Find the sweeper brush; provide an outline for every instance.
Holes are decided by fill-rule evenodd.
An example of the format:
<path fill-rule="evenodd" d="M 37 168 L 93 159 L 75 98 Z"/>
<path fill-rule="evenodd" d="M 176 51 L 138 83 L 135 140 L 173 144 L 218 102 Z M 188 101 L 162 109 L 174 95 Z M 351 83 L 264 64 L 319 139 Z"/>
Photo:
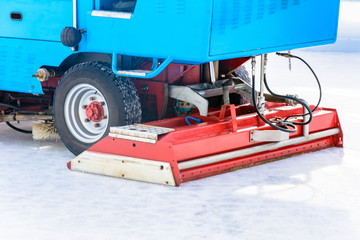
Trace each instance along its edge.
<path fill-rule="evenodd" d="M 32 132 L 33 140 L 38 141 L 56 141 L 60 140 L 60 136 L 59 136 L 55 127 L 55 124 L 53 123 L 43 122 L 45 123 L 33 123 L 32 126 Z"/>

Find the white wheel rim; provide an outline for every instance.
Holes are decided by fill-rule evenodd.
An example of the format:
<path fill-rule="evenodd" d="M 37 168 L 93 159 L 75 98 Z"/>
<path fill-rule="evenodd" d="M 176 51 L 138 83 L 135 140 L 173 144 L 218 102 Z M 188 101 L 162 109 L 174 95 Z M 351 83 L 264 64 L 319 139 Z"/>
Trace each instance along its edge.
<path fill-rule="evenodd" d="M 93 143 L 101 139 L 105 132 L 108 126 L 109 112 L 107 103 L 104 97 L 99 90 L 91 85 L 87 84 L 80 84 L 72 88 L 66 96 L 65 101 L 64 108 L 64 112 L 65 122 L 69 130 L 74 137 L 81 142 L 86 143 Z M 88 119 L 86 113 L 84 106 L 88 106 L 95 101 L 102 103 L 102 107 L 104 111 L 105 118 L 98 122 L 95 122 Z"/>

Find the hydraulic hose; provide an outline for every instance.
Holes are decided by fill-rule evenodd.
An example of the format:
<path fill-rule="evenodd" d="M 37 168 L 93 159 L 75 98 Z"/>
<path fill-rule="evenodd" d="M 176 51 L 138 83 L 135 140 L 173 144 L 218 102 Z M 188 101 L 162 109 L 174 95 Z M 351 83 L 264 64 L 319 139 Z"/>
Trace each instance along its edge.
<path fill-rule="evenodd" d="M 279 126 L 277 125 L 272 123 L 263 116 L 260 112 L 258 108 L 256 99 L 255 82 L 255 76 L 253 73 L 252 78 L 252 98 L 255 109 L 256 112 L 261 119 L 266 123 L 272 127 L 278 130 L 290 133 L 296 132 L 297 131 L 297 127 L 292 123 L 290 122 L 282 121 L 279 123 L 283 126 Z M 292 129 L 284 128 L 288 126 L 294 129 Z"/>
<path fill-rule="evenodd" d="M 7 125 L 14 130 L 15 130 L 22 133 L 28 134 L 32 134 L 32 131 L 30 130 L 26 130 L 18 128 L 13 125 L 9 122 L 6 122 Z"/>
<path fill-rule="evenodd" d="M 272 123 L 263 116 L 262 115 L 259 110 L 256 102 L 255 79 L 255 75 L 253 70 L 252 81 L 252 98 L 256 112 L 261 119 L 272 127 L 279 130 L 286 132 L 296 132 L 297 130 L 296 125 L 308 125 L 312 121 L 313 117 L 313 112 L 319 107 L 322 97 L 322 90 L 320 82 L 316 74 L 309 64 L 304 60 L 298 56 L 292 55 L 289 53 L 276 53 L 277 55 L 289 58 L 294 58 L 298 59 L 304 63 L 310 70 L 314 76 L 318 85 L 319 89 L 319 99 L 315 108 L 311 110 L 309 106 L 303 99 L 299 99 L 295 97 L 276 94 L 269 87 L 266 77 L 266 73 L 264 71 L 264 84 L 266 88 L 270 94 L 276 97 L 287 99 L 300 103 L 303 107 L 307 109 L 307 113 L 303 114 L 293 115 L 288 116 L 283 120 L 278 120 L 278 122 L 281 126 L 276 125 Z M 286 121 L 290 118 L 295 117 L 304 117 L 306 116 L 309 115 L 309 119 L 305 122 L 300 122 Z M 294 129 L 284 128 L 289 126 Z"/>
<path fill-rule="evenodd" d="M 288 99 L 295 101 L 299 103 L 304 107 L 306 108 L 308 112 L 307 114 L 297 115 L 291 115 L 285 118 L 284 122 L 285 121 L 291 117 L 299 116 L 303 116 L 310 115 L 309 120 L 305 122 L 291 122 L 292 124 L 297 125 L 305 125 L 309 124 L 312 120 L 313 118 L 312 111 L 308 105 L 304 100 L 300 99 L 290 96 L 281 95 L 274 93 L 269 87 L 266 78 L 266 74 L 264 74 L 264 81 L 266 89 L 268 90 L 270 94 L 276 97 Z"/>
<path fill-rule="evenodd" d="M 285 120 L 286 120 L 292 117 L 303 117 L 308 115 L 315 111 L 319 106 L 322 98 L 322 89 L 321 84 L 315 72 L 309 64 L 303 59 L 297 56 L 293 55 L 289 53 L 281 53 L 277 52 L 276 54 L 287 58 L 295 58 L 299 60 L 305 64 L 309 69 L 312 73 L 316 80 L 319 90 L 319 98 L 317 104 L 314 109 L 305 114 L 295 115 L 291 115 L 285 118 Z M 269 89 L 268 90 L 270 93 Z"/>

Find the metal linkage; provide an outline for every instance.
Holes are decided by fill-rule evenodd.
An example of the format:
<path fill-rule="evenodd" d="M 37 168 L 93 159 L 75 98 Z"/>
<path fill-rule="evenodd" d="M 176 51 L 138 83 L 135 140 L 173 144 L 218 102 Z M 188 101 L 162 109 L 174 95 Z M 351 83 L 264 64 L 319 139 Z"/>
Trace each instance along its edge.
<path fill-rule="evenodd" d="M 265 91 L 264 77 L 266 73 L 267 55 L 268 54 L 262 54 L 261 56 L 261 60 L 260 77 L 260 89 L 258 107 L 261 114 L 264 114 L 265 110 L 265 104 L 264 89 Z"/>

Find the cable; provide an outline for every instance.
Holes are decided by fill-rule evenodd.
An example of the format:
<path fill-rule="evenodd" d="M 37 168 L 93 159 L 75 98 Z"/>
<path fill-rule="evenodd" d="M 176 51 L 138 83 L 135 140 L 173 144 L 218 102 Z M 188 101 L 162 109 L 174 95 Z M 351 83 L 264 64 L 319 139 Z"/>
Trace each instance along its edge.
<path fill-rule="evenodd" d="M 15 106 L 3 103 L 0 103 L 0 106 L 4 106 L 12 109 L 18 112 L 23 113 L 36 113 L 38 112 L 28 111 L 24 111 L 21 109 Z M 16 127 L 9 122 L 6 122 L 7 125 L 14 130 L 18 131 L 19 132 L 27 134 L 31 134 L 32 132 L 33 131 L 25 130 L 21 129 Z"/>
<path fill-rule="evenodd" d="M 312 112 L 312 111 L 308 105 L 304 100 L 300 99 L 290 96 L 280 95 L 273 92 L 272 92 L 267 83 L 266 76 L 266 74 L 264 74 L 264 83 L 266 88 L 269 92 L 272 95 L 281 98 L 289 99 L 300 103 L 300 104 L 308 110 L 308 112 L 307 114 L 295 115 L 291 115 L 285 118 L 284 121 L 287 121 L 290 117 L 297 116 L 303 116 L 310 115 L 309 120 L 306 122 L 293 122 L 291 121 L 292 124 L 297 125 L 305 125 L 309 124 L 312 120 L 313 117 Z"/>
<path fill-rule="evenodd" d="M 7 125 L 14 130 L 15 130 L 22 133 L 28 134 L 32 134 L 32 131 L 26 130 L 21 129 L 16 127 L 9 122 L 6 122 Z"/>
<path fill-rule="evenodd" d="M 283 120 L 277 120 L 277 124 L 283 125 L 281 127 L 273 124 L 262 116 L 262 115 L 259 111 L 256 101 L 255 82 L 255 74 L 253 69 L 252 80 L 252 98 L 256 112 L 263 121 L 271 126 L 276 129 L 287 132 L 296 132 L 297 130 L 296 125 L 308 125 L 312 121 L 313 117 L 313 112 L 319 107 L 322 97 L 322 90 L 320 82 L 315 72 L 307 62 L 301 58 L 297 56 L 292 55 L 289 53 L 276 53 L 277 55 L 289 58 L 295 58 L 301 61 L 310 69 L 314 76 L 317 82 L 319 89 L 319 99 L 317 104 L 314 109 L 311 110 L 307 103 L 304 100 L 289 96 L 280 95 L 272 92 L 268 85 L 266 78 L 266 74 L 264 72 L 264 83 L 267 90 L 274 96 L 278 97 L 292 100 L 297 102 L 301 104 L 305 108 L 309 111 L 305 114 L 292 115 L 288 116 Z M 295 117 L 304 117 L 308 115 L 310 115 L 308 121 L 304 122 L 300 122 L 286 121 L 290 118 Z M 291 126 L 294 130 L 287 129 L 283 127 Z"/>
<path fill-rule="evenodd" d="M 292 117 L 303 117 L 310 114 L 316 110 L 319 106 L 322 98 L 322 89 L 321 84 L 315 72 L 307 62 L 303 59 L 297 56 L 293 55 L 289 53 L 281 53 L 277 52 L 276 54 L 280 56 L 282 56 L 288 58 L 294 58 L 298 59 L 304 63 L 310 70 L 314 76 L 317 82 L 319 89 L 319 99 L 317 104 L 313 110 L 309 111 L 309 113 L 298 115 L 291 115 L 285 118 L 285 120 L 286 120 Z"/>
<path fill-rule="evenodd" d="M 192 125 L 190 121 L 190 120 L 194 120 L 196 124 L 203 122 L 201 121 L 203 120 L 199 119 L 189 116 L 188 115 L 185 119 L 185 120 L 188 125 Z"/>
<path fill-rule="evenodd" d="M 280 127 L 272 123 L 265 118 L 259 111 L 257 105 L 256 99 L 255 84 L 255 76 L 253 73 L 252 78 L 252 98 L 255 109 L 256 112 L 261 119 L 266 123 L 272 127 L 278 130 L 290 133 L 297 132 L 297 127 L 291 122 L 287 122 L 282 120 L 277 122 L 283 126 L 281 127 Z M 290 129 L 284 127 L 288 127 L 288 126 L 294 129 Z"/>
<path fill-rule="evenodd" d="M 23 110 L 15 106 L 3 103 L 0 103 L 0 106 L 4 106 L 10 108 L 11 108 L 17 111 L 21 111 Z"/>

